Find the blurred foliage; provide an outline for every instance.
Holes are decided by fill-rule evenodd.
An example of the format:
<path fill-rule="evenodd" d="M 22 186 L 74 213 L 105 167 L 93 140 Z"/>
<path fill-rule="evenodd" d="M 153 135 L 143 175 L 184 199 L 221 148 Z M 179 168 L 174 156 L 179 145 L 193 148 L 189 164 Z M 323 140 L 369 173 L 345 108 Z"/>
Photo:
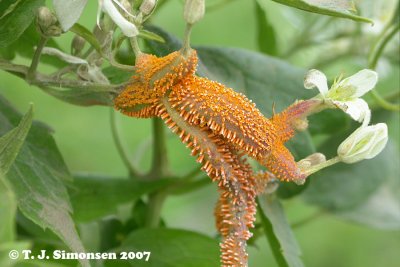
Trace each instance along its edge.
<path fill-rule="evenodd" d="M 41 56 L 36 80 L 29 80 L 29 67 L 41 37 L 36 30 L 34 19 L 36 10 L 44 1 L 4 1 L 0 2 L 0 67 L 1 91 L 13 104 L 0 97 L 0 266 L 76 266 L 77 261 L 11 261 L 7 254 L 12 249 L 51 250 L 68 248 L 73 251 L 151 251 L 150 260 L 90 262 L 94 266 L 219 266 L 218 238 L 215 234 L 212 211 L 216 190 L 198 170 L 198 166 L 175 136 L 166 134 L 165 155 L 169 161 L 168 172 L 159 177 L 154 177 L 157 140 L 152 140 L 148 122 L 120 116 L 109 124 L 107 106 L 123 84 L 132 76 L 128 65 L 123 69 L 115 67 L 133 63 L 134 55 L 127 41 L 116 31 L 111 42 L 95 28 L 97 1 L 79 1 L 73 4 L 80 10 L 87 4 L 79 21 L 79 12 L 73 13 L 68 22 L 72 28 L 60 37 L 51 38 L 46 45 L 67 52 L 74 36 L 79 35 L 87 42 L 80 56 L 87 59 L 91 68 L 98 70 L 111 82 L 111 86 L 86 79 L 88 71 L 48 55 Z M 304 186 L 281 183 L 277 192 L 260 200 L 259 223 L 264 229 L 251 241 L 250 266 L 366 266 L 382 265 L 394 267 L 400 260 L 397 249 L 400 245 L 400 137 L 399 111 L 387 111 L 382 103 L 398 105 L 400 93 L 399 36 L 395 34 L 381 47 L 388 30 L 398 26 L 398 1 L 316 1 L 216 0 L 208 2 L 206 18 L 193 29 L 192 41 L 200 56 L 198 74 L 223 83 L 252 99 L 266 116 L 272 116 L 273 107 L 280 111 L 297 99 L 311 98 L 316 92 L 303 90 L 302 81 L 307 68 L 317 68 L 326 72 L 332 81 L 339 73 L 351 74 L 362 68 L 375 67 L 381 78 L 374 94 L 367 97 L 376 122 L 386 122 L 389 127 L 390 141 L 385 150 L 377 158 L 352 165 L 339 164 L 312 176 Z M 345 114 L 335 111 L 325 111 L 310 118 L 310 128 L 287 145 L 298 160 L 316 151 L 333 157 L 337 147 L 356 127 Z M 163 0 L 158 6 L 142 34 L 141 45 L 144 50 L 160 56 L 180 48 L 184 24 L 180 15 L 181 1 Z M 35 102 L 35 117 L 54 127 L 55 133 L 44 123 L 32 120 L 32 109 L 23 117 L 13 106 L 26 109 L 27 102 Z M 148 228 L 154 212 L 161 217 L 155 229 Z M 334 218 L 365 225 L 373 229 L 341 223 Z M 108 58 L 112 49 L 116 50 L 114 63 Z M 31 88 L 23 80 L 39 87 L 41 91 Z M 264 243 L 263 234 L 268 236 L 270 248 Z M 375 55 L 376 66 L 368 65 Z M 103 106 L 82 109 L 76 106 Z M 373 20 L 375 25 L 359 23 Z M 131 169 L 140 169 L 134 175 Z M 381 254 L 375 251 L 385 247 Z M 130 153 L 134 146 L 138 152 Z"/>

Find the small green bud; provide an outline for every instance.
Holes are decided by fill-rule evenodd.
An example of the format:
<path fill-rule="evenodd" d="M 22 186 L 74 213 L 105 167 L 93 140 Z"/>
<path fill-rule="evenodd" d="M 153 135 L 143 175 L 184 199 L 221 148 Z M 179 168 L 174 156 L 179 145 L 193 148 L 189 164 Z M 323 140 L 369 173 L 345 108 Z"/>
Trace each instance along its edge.
<path fill-rule="evenodd" d="M 131 3 L 127 0 L 121 0 L 120 3 L 122 7 L 122 10 L 127 13 L 133 12 L 132 11 L 132 7 Z"/>
<path fill-rule="evenodd" d="M 202 19 L 205 13 L 205 0 L 187 0 L 185 1 L 184 12 L 184 17 L 185 21 L 189 24 L 193 24 L 197 22 Z"/>
<path fill-rule="evenodd" d="M 309 169 L 310 167 L 318 165 L 323 163 L 326 162 L 326 158 L 324 154 L 320 153 L 314 153 L 303 159 L 298 162 L 297 164 L 300 169 L 305 170 Z"/>
<path fill-rule="evenodd" d="M 42 35 L 46 37 L 57 36 L 61 35 L 62 31 L 62 30 L 55 15 L 46 7 L 42 5 L 37 11 L 36 23 L 38 30 Z"/>
<path fill-rule="evenodd" d="M 77 55 L 81 52 L 84 47 L 86 42 L 85 39 L 78 35 L 75 35 L 75 36 L 72 41 L 71 46 L 71 51 L 73 55 Z"/>
<path fill-rule="evenodd" d="M 144 0 L 141 5 L 140 7 L 140 11 L 145 15 L 149 15 L 153 10 L 156 4 L 156 0 Z"/>

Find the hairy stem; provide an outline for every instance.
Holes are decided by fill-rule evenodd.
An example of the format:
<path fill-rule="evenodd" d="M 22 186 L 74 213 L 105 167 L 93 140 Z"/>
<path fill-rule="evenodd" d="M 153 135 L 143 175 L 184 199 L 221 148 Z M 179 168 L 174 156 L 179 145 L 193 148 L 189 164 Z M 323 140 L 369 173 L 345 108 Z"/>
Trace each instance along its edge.
<path fill-rule="evenodd" d="M 128 154 L 124 148 L 122 144 L 119 131 L 117 125 L 115 116 L 115 112 L 113 108 L 110 108 L 110 123 L 112 135 L 115 145 L 120 156 L 124 164 L 128 170 L 129 172 L 129 176 L 133 179 L 135 179 L 141 176 L 134 166 L 129 158 Z"/>
<path fill-rule="evenodd" d="M 28 81 L 33 80 L 35 77 L 37 68 L 40 61 L 40 56 L 41 58 L 42 51 L 48 40 L 48 38 L 42 36 L 40 39 L 36 49 L 30 66 L 27 73 L 27 77 L 26 77 Z"/>
<path fill-rule="evenodd" d="M 152 119 L 153 135 L 153 147 L 154 147 L 152 159 L 152 167 L 150 173 L 152 179 L 158 179 L 167 174 L 168 170 L 168 163 L 166 143 L 166 136 L 164 126 L 162 120 L 158 118 Z"/>
<path fill-rule="evenodd" d="M 132 37 L 131 39 L 130 37 L 130 43 L 134 53 L 136 56 L 136 57 L 140 55 L 141 53 L 142 55 L 142 53 L 139 46 L 138 41 L 136 37 Z"/>
<path fill-rule="evenodd" d="M 151 171 L 148 175 L 148 179 L 160 179 L 166 176 L 168 171 L 168 164 L 166 142 L 166 137 L 162 120 L 158 118 L 152 119 L 153 129 L 153 154 Z M 161 190 L 149 195 L 147 215 L 146 216 L 146 227 L 158 227 L 160 220 L 162 207 L 167 194 Z"/>
<path fill-rule="evenodd" d="M 341 161 L 339 157 L 335 157 L 319 164 L 312 166 L 308 169 L 307 169 L 303 172 L 308 176 L 325 168 L 340 162 Z"/>
<path fill-rule="evenodd" d="M 187 22 L 184 35 L 184 39 L 182 47 L 182 54 L 186 57 L 188 57 L 190 53 L 191 48 L 190 45 L 190 38 L 193 25 L 188 23 Z"/>
<path fill-rule="evenodd" d="M 88 90 L 102 92 L 116 92 L 115 90 L 122 85 L 100 84 L 86 81 L 69 79 L 62 79 L 44 74 L 36 72 L 35 76 L 30 80 L 30 84 L 35 85 L 39 87 L 61 87 L 77 89 Z M 5 61 L 0 60 L 0 69 L 7 71 L 23 79 L 27 79 L 29 67 L 22 65 L 15 64 Z"/>

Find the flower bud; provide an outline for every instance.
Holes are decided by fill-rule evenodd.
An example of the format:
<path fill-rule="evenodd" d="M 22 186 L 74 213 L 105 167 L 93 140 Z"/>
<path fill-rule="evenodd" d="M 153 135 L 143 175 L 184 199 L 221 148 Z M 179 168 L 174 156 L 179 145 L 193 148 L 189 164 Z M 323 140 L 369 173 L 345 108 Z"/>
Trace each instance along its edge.
<path fill-rule="evenodd" d="M 73 55 L 77 55 L 81 52 L 84 47 L 86 42 L 85 39 L 78 35 L 76 35 L 73 39 L 72 43 L 71 44 L 71 50 Z"/>
<path fill-rule="evenodd" d="M 148 15 L 152 12 L 155 6 L 156 2 L 156 0 L 144 0 L 141 5 L 140 8 L 140 10 L 143 14 Z"/>
<path fill-rule="evenodd" d="M 346 140 L 342 142 L 338 148 L 338 155 L 341 160 L 346 163 L 354 163 L 360 161 L 364 159 L 370 159 L 376 156 L 382 151 L 386 144 L 388 140 L 388 134 L 387 125 L 384 123 L 377 123 L 379 124 L 359 128 L 349 136 Z"/>
<path fill-rule="evenodd" d="M 42 35 L 46 37 L 57 36 L 61 35 L 62 31 L 62 30 L 55 15 L 47 8 L 47 7 L 43 6 L 39 8 L 38 8 L 37 12 L 36 23 L 38 30 Z"/>
<path fill-rule="evenodd" d="M 205 13 L 205 1 L 203 0 L 187 0 L 185 1 L 184 12 L 184 18 L 187 23 L 192 24 L 193 24 L 197 22 L 202 19 Z"/>
<path fill-rule="evenodd" d="M 324 154 L 320 153 L 314 153 L 299 161 L 297 164 L 300 169 L 305 170 L 313 166 L 326 162 L 326 158 Z"/>

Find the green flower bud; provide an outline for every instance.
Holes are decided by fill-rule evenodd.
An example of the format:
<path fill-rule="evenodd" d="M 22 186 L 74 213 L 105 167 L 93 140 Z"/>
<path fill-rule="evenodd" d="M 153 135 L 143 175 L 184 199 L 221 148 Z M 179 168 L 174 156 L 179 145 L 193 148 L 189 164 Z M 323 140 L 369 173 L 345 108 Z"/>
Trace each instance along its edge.
<path fill-rule="evenodd" d="M 141 5 L 140 8 L 140 10 L 143 14 L 148 15 L 152 12 L 155 6 L 156 2 L 156 0 L 144 0 Z"/>
<path fill-rule="evenodd" d="M 84 47 L 86 42 L 85 39 L 78 35 L 75 35 L 71 44 L 71 51 L 73 55 L 77 55 L 81 52 Z"/>
<path fill-rule="evenodd" d="M 185 1 L 184 12 L 184 18 L 187 23 L 192 24 L 193 24 L 197 22 L 202 19 L 205 13 L 205 1 L 203 0 L 187 0 Z"/>

